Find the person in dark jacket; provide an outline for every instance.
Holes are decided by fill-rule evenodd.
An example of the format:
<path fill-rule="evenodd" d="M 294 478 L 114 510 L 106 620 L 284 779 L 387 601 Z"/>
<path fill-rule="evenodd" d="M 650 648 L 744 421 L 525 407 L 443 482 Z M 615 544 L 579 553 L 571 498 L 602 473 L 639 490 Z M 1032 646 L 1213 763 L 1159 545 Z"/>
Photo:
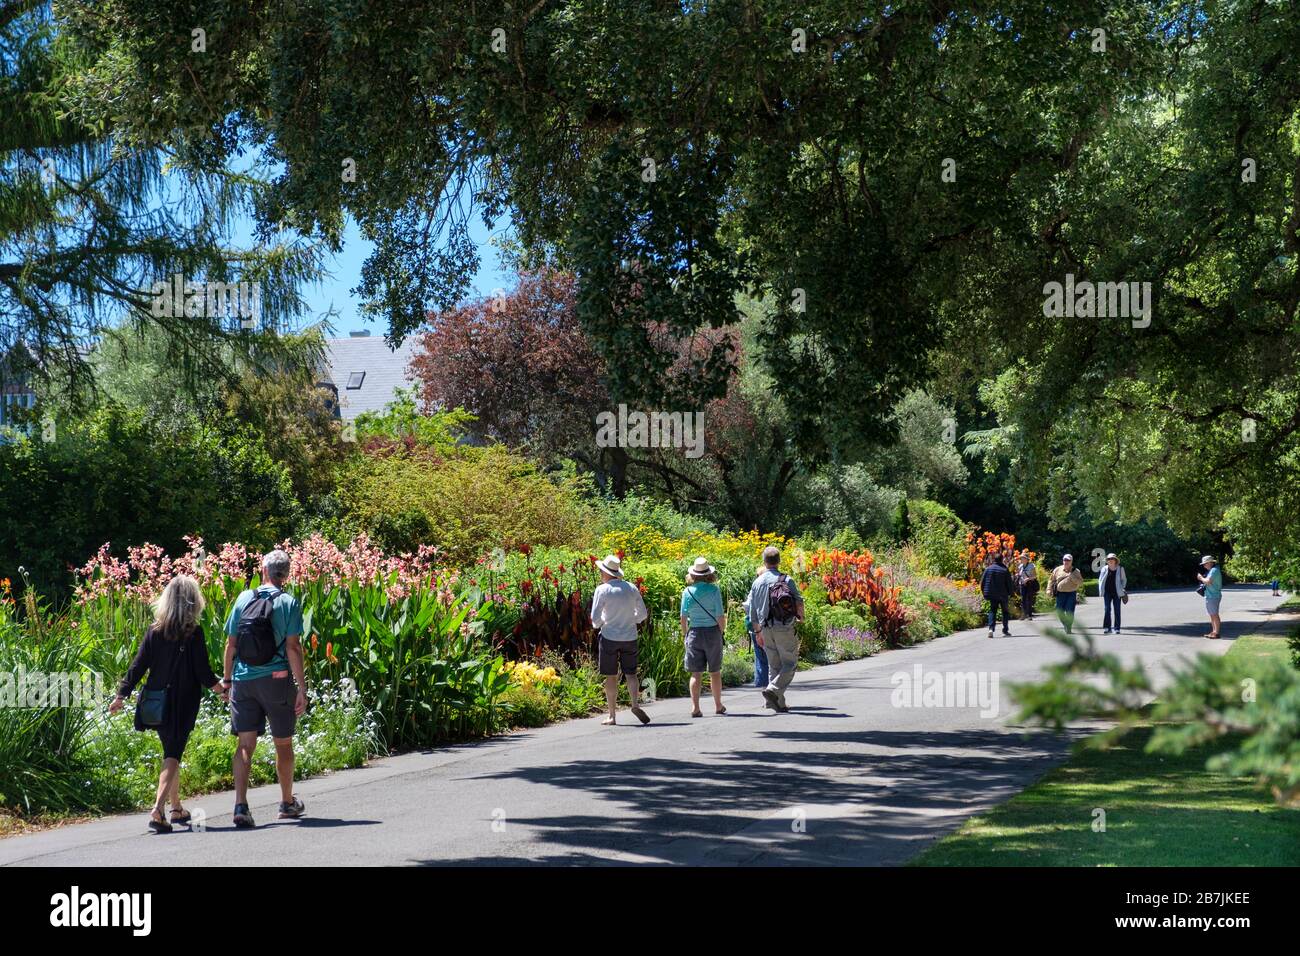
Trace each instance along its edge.
<path fill-rule="evenodd" d="M 111 714 L 120 711 L 126 699 L 147 672 L 144 691 L 166 690 L 162 723 L 155 728 L 144 726 L 138 708 L 134 724 L 137 731 L 156 730 L 162 743 L 163 761 L 155 802 L 150 814 L 149 828 L 158 833 L 170 832 L 175 824 L 190 824 L 191 816 L 181 803 L 179 795 L 179 765 L 197 717 L 203 688 L 207 687 L 225 698 L 226 692 L 211 668 L 203 632 L 198 622 L 204 606 L 202 594 L 194 578 L 180 574 L 169 583 L 154 605 L 155 619 L 147 631 L 109 709 Z M 171 804 L 170 822 L 163 817 L 168 799 Z"/>
<path fill-rule="evenodd" d="M 1010 636 L 1009 625 L 1009 600 L 1012 593 L 1012 579 L 1001 554 L 997 554 L 992 563 L 985 568 L 981 581 L 981 593 L 990 602 L 989 621 L 989 638 L 994 637 L 998 609 L 1002 609 L 1003 635 Z"/>

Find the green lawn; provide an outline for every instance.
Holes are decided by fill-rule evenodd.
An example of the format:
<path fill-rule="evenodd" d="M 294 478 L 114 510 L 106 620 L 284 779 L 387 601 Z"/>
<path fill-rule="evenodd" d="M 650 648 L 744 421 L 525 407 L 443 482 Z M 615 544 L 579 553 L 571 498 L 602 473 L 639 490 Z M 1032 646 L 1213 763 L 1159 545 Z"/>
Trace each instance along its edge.
<path fill-rule="evenodd" d="M 1254 789 L 1251 782 L 1205 771 L 1208 750 L 1190 751 L 1178 757 L 1143 753 L 1153 730 L 1148 726 L 1134 729 L 1113 750 L 1081 752 L 1012 800 L 968 821 L 959 831 L 937 843 L 912 863 L 921 866 L 1300 866 L 1300 810 L 1278 809 L 1267 792 Z M 1290 658 L 1285 637 L 1248 635 L 1235 641 L 1229 653 L 1238 656 Z M 1105 832 L 1094 832 L 1094 810 L 1105 810 Z"/>

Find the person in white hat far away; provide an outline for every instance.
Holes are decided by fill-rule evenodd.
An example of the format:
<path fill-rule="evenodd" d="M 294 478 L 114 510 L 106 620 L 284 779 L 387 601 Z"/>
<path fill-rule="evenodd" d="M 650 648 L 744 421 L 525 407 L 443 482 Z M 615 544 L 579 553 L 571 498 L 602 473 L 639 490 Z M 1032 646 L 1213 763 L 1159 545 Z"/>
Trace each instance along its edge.
<path fill-rule="evenodd" d="M 1206 608 L 1211 624 L 1211 631 L 1205 637 L 1211 639 L 1219 639 L 1221 626 L 1220 609 L 1222 590 L 1222 574 L 1214 557 L 1207 555 L 1201 558 L 1201 567 L 1205 570 L 1205 574 L 1198 573 L 1197 577 L 1202 587 Z"/>
<path fill-rule="evenodd" d="M 595 564 L 602 576 L 602 584 L 597 587 L 592 601 L 591 616 L 592 625 L 600 631 L 598 646 L 598 666 L 603 677 L 608 714 L 602 722 L 606 726 L 616 724 L 616 718 L 619 672 L 621 668 L 628 688 L 632 714 L 645 725 L 651 720 L 639 704 L 637 625 L 648 618 L 648 612 L 638 588 L 624 580 L 620 557 L 610 555 Z"/>
<path fill-rule="evenodd" d="M 700 698 L 702 673 L 707 670 L 710 675 L 710 687 L 715 706 L 715 713 L 721 715 L 727 712 L 722 702 L 722 666 L 724 633 L 727 619 L 722 594 L 716 583 L 717 571 L 704 557 L 697 557 L 686 576 L 686 585 L 681 596 L 680 621 L 685 647 L 685 668 L 690 674 L 690 688 L 693 718 L 701 717 Z"/>
<path fill-rule="evenodd" d="M 1116 554 L 1111 553 L 1106 556 L 1106 561 L 1100 572 L 1098 582 L 1098 591 L 1103 600 L 1104 606 L 1103 633 L 1111 633 L 1113 610 L 1114 634 L 1121 634 L 1121 605 L 1127 602 L 1126 573 Z"/>
<path fill-rule="evenodd" d="M 1056 610 L 1067 633 L 1071 633 L 1077 599 L 1077 592 L 1083 581 L 1081 572 L 1073 566 L 1072 554 L 1064 554 L 1061 565 L 1054 569 L 1049 577 L 1048 590 L 1049 597 L 1054 598 Z"/>

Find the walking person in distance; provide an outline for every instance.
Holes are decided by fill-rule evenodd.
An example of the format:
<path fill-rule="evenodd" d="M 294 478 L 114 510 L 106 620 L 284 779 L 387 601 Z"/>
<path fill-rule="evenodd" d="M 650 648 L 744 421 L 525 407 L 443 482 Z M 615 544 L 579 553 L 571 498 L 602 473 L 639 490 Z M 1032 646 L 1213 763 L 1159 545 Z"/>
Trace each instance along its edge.
<path fill-rule="evenodd" d="M 1098 582 L 1098 592 L 1102 597 L 1104 605 L 1103 633 L 1111 633 L 1113 620 L 1115 634 L 1121 634 L 1121 606 L 1128 601 L 1126 572 L 1119 562 L 1116 554 L 1111 553 L 1107 555 L 1105 564 L 1100 572 Z"/>
<path fill-rule="evenodd" d="M 288 554 L 277 548 L 263 557 L 263 583 L 257 588 L 240 593 L 226 621 L 225 684 L 230 690 L 232 732 L 239 740 L 231 763 L 236 793 L 233 823 L 241 829 L 256 825 L 246 800 L 250 771 L 259 737 L 270 727 L 276 759 L 277 778 L 281 792 L 278 819 L 294 819 L 306 812 L 303 803 L 293 793 L 294 763 L 293 741 L 297 718 L 306 711 L 306 687 L 302 644 L 303 618 L 301 602 L 285 590 L 292 564 Z"/>
<path fill-rule="evenodd" d="M 1009 637 L 1009 603 L 1012 592 L 1012 581 L 1011 576 L 1004 562 L 1004 555 L 999 552 L 984 570 L 981 581 L 981 592 L 990 605 L 988 622 L 988 638 L 994 638 L 999 608 L 1002 613 L 1003 634 Z"/>
<path fill-rule="evenodd" d="M 192 817 L 182 804 L 179 793 L 180 763 L 197 718 L 204 687 L 225 697 L 225 687 L 212 671 L 200 619 L 205 602 L 195 578 L 180 574 L 171 580 L 154 603 L 154 616 L 108 710 L 116 714 L 139 681 L 148 674 L 135 714 L 136 731 L 156 730 L 162 744 L 163 758 L 155 802 L 150 813 L 149 828 L 158 833 L 170 833 L 174 825 L 188 825 Z M 170 820 L 164 817 L 167 801 L 171 804 Z"/>
<path fill-rule="evenodd" d="M 681 595 L 680 620 L 685 648 L 685 668 L 690 675 L 690 690 L 693 718 L 701 717 L 700 700 L 702 675 L 706 670 L 710 676 L 710 687 L 717 715 L 724 715 L 727 711 L 722 702 L 722 663 L 724 634 L 727 620 L 722 594 L 716 583 L 717 571 L 704 557 L 697 557 L 686 576 L 686 586 Z"/>
<path fill-rule="evenodd" d="M 795 625 L 804 618 L 804 601 L 793 579 L 779 571 L 780 551 L 770 545 L 763 552 L 764 569 L 751 586 L 749 601 L 758 643 L 765 651 L 768 659 L 770 682 L 762 691 L 767 707 L 781 713 L 788 712 L 786 689 L 792 681 L 797 667 L 799 646 Z"/>
<path fill-rule="evenodd" d="M 598 668 L 604 680 L 607 714 L 601 724 L 608 726 L 616 725 L 618 684 L 620 669 L 628 689 L 632 714 L 643 724 L 649 724 L 650 718 L 640 706 L 638 670 L 638 625 L 649 616 L 639 589 L 624 579 L 621 559 L 614 555 L 609 555 L 595 564 L 602 576 L 602 584 L 597 587 L 593 598 L 590 617 L 593 627 L 599 630 L 598 651 Z"/>
<path fill-rule="evenodd" d="M 1071 633 L 1077 604 L 1077 592 L 1083 581 L 1082 574 L 1073 564 L 1072 554 L 1064 554 L 1060 565 L 1050 573 L 1048 585 L 1048 595 L 1054 600 L 1057 613 L 1067 633 Z"/>

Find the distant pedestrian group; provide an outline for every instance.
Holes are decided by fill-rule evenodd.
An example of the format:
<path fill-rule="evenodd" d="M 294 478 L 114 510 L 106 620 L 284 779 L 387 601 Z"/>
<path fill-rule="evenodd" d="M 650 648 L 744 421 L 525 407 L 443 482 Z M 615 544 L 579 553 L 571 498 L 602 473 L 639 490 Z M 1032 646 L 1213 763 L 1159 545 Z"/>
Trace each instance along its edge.
<path fill-rule="evenodd" d="M 804 616 L 804 601 L 794 578 L 780 571 L 780 551 L 769 546 L 743 604 L 746 634 L 754 653 L 755 686 L 761 686 L 766 708 L 782 713 L 790 711 L 785 696 L 797 668 L 799 644 L 796 627 Z M 637 627 L 649 617 L 639 589 L 624 580 L 621 558 L 611 555 L 596 563 L 603 578 L 593 597 L 590 622 L 599 633 L 597 641 L 599 668 L 605 682 L 606 712 L 604 725 L 617 725 L 617 692 L 620 673 L 628 688 L 632 713 L 643 725 L 651 720 L 639 703 Z M 722 700 L 722 675 L 728 615 L 716 568 L 703 556 L 696 558 L 688 570 L 679 603 L 679 624 L 684 650 L 683 663 L 689 679 L 691 718 L 702 718 L 701 699 L 706 673 L 715 715 L 725 715 L 728 711 Z"/>
<path fill-rule="evenodd" d="M 236 791 L 233 821 L 238 828 L 254 826 L 246 795 L 257 741 L 270 725 L 281 797 L 279 819 L 294 819 L 306 812 L 293 790 L 295 721 L 306 711 L 302 604 L 286 590 L 291 558 L 279 549 L 263 557 L 261 584 L 240 593 L 225 622 L 224 678 L 215 678 L 200 622 L 205 602 L 195 578 L 180 574 L 169 583 L 154 604 L 154 618 L 120 684 L 109 711 L 116 713 L 143 679 L 135 714 L 135 729 L 158 733 L 164 757 L 148 827 L 161 834 L 192 821 L 179 794 L 180 762 L 196 722 L 205 688 L 230 705 L 232 734 L 238 739 L 231 767 Z M 793 577 L 780 570 L 780 550 L 768 546 L 743 604 L 745 635 L 754 656 L 754 685 L 761 690 L 766 708 L 782 714 L 789 711 L 786 694 L 797 669 L 799 653 L 798 623 L 805 618 L 804 599 Z M 589 619 L 598 633 L 597 662 L 605 697 L 604 725 L 616 725 L 620 673 L 628 689 L 631 714 L 644 725 L 651 719 L 642 706 L 638 669 L 638 629 L 650 617 L 639 588 L 625 580 L 621 558 L 611 554 L 595 564 L 603 579 L 593 595 Z M 693 718 L 700 718 L 703 676 L 707 673 L 715 715 L 725 715 L 722 674 L 728 616 L 718 570 L 704 557 L 697 557 L 687 571 L 678 611 Z M 1010 598 L 1019 594 L 1022 619 L 1032 620 L 1040 581 L 1029 551 L 994 554 L 983 572 L 979 587 L 988 604 L 988 637 L 994 637 L 1000 615 L 1003 635 L 1010 635 Z M 1104 606 L 1103 633 L 1122 634 L 1122 607 L 1128 603 L 1128 577 L 1116 554 L 1109 553 L 1096 583 Z M 1067 633 L 1072 632 L 1082 574 L 1067 553 L 1047 576 L 1047 592 Z M 1220 637 L 1222 574 L 1215 558 L 1202 556 L 1197 591 L 1204 596 L 1212 640 Z"/>

